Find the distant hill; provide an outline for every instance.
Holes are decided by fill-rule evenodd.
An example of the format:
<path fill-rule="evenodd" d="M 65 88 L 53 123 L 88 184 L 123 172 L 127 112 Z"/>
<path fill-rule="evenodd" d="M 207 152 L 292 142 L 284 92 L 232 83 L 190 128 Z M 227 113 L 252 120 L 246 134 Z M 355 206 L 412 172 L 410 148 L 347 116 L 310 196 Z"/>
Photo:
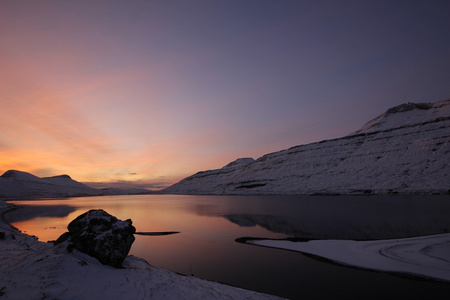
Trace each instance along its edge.
<path fill-rule="evenodd" d="M 329 194 L 340 193 L 344 194 L 401 193 L 450 193 L 450 100 L 445 100 L 435 103 L 407 103 L 389 109 L 381 115 L 365 124 L 362 128 L 347 136 L 294 147 L 265 155 L 256 160 L 249 158 L 239 159 L 220 169 L 200 172 L 186 178 L 162 191 L 166 193 L 189 194 Z"/>
<path fill-rule="evenodd" d="M 7 199 L 45 198 L 60 197 L 92 196 L 109 195 L 150 193 L 151 191 L 134 189 L 133 190 L 115 189 L 102 190 L 93 188 L 72 179 L 67 175 L 40 178 L 25 172 L 14 170 L 9 170 L 0 176 L 0 198 Z"/>

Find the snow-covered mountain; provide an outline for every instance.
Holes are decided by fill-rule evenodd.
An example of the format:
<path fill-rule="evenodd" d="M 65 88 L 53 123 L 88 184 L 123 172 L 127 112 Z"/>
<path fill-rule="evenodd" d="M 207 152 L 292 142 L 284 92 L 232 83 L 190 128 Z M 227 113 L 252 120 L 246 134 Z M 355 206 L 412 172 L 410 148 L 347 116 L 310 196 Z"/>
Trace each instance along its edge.
<path fill-rule="evenodd" d="M 51 177 L 40 178 L 28 173 L 15 170 L 9 170 L 0 176 L 0 198 L 25 198 L 34 197 L 32 198 L 55 197 L 86 196 L 100 195 L 101 191 L 87 186 L 79 182 L 73 180 L 67 175 L 63 175 Z"/>
<path fill-rule="evenodd" d="M 365 124 L 362 128 L 347 136 L 294 147 L 265 155 L 256 160 L 249 158 L 239 159 L 220 169 L 200 172 L 186 178 L 164 190 L 165 193 L 194 194 L 288 194 L 341 193 L 345 194 L 358 193 L 387 193 L 392 192 L 419 193 L 448 193 L 450 189 L 450 99 L 434 103 L 408 103 L 391 108 L 381 115 Z"/>
<path fill-rule="evenodd" d="M 40 178 L 29 173 L 15 170 L 9 170 L 0 176 L 0 198 L 10 199 L 29 198 L 40 198 L 63 197 L 112 195 L 135 194 L 151 193 L 150 191 L 142 189 L 121 189 L 117 188 L 107 189 L 96 189 L 74 180 L 69 175 L 62 175 L 51 177 Z"/>

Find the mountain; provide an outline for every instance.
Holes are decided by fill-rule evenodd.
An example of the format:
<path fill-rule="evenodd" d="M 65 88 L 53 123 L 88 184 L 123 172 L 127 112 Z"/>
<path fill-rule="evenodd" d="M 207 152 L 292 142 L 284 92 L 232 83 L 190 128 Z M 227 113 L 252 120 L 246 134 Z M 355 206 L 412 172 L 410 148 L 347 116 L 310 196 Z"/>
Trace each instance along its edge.
<path fill-rule="evenodd" d="M 255 160 L 249 158 L 239 159 L 220 169 L 200 172 L 186 178 L 162 191 L 166 193 L 187 194 L 306 194 L 403 193 L 450 193 L 450 99 L 434 103 L 407 103 L 391 108 L 353 133 L 343 137 L 294 147 L 265 155 Z"/>
<path fill-rule="evenodd" d="M 31 198 L 73 197 L 80 196 L 120 195 L 131 194 L 136 194 L 151 193 L 150 191 L 142 189 L 121 189 L 117 188 L 105 189 L 96 189 L 74 180 L 69 175 L 62 175 L 51 177 L 40 178 L 31 174 L 25 172 L 14 170 L 9 170 L 0 176 L 0 198 L 10 199 Z"/>
<path fill-rule="evenodd" d="M 87 186 L 72 179 L 67 175 L 63 175 L 51 177 L 40 178 L 28 173 L 15 170 L 9 170 L 0 176 L 0 198 L 29 198 L 60 197 L 83 196 L 92 196 L 102 194 L 99 190 Z"/>

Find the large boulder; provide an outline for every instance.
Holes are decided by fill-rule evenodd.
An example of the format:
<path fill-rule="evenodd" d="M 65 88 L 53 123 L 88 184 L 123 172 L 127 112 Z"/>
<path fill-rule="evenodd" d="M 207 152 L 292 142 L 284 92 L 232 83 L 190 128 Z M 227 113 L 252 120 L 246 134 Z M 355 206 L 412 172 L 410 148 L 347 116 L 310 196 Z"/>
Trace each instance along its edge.
<path fill-rule="evenodd" d="M 80 251 L 96 258 L 103 264 L 112 266 L 117 268 L 121 267 L 124 260 L 128 254 L 132 244 L 135 239 L 134 235 L 135 229 L 130 219 L 122 221 L 102 210 L 91 210 L 79 216 L 68 225 L 68 232 L 60 236 L 56 242 L 57 244 L 67 240 L 69 244 L 69 248 L 75 248 Z"/>

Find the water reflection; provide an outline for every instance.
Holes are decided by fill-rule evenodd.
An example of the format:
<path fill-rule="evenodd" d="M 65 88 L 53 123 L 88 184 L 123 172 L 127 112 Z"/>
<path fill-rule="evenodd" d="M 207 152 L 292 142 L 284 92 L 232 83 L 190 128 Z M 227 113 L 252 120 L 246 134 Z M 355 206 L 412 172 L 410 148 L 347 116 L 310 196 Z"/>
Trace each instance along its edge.
<path fill-rule="evenodd" d="M 13 210 L 4 215 L 7 222 L 18 222 L 30 220 L 37 218 L 46 217 L 64 217 L 76 210 L 76 208 L 68 205 L 53 205 L 49 206 L 43 205 L 26 205 L 28 206 L 23 206 L 18 209 Z"/>
<path fill-rule="evenodd" d="M 310 239 L 345 239 L 358 240 L 399 238 L 444 233 L 450 232 L 450 198 L 446 196 L 441 198 L 426 196 L 419 197 L 409 196 L 396 197 L 390 196 L 381 196 L 377 197 L 327 197 L 313 197 L 298 199 L 294 201 L 286 199 L 284 209 L 280 206 L 275 208 L 271 205 L 266 211 L 270 211 L 270 214 L 229 214 L 222 217 L 242 227 L 260 226 L 272 232 L 281 233 L 294 237 Z"/>
<path fill-rule="evenodd" d="M 214 217 L 223 218 L 241 227 L 260 227 L 272 232 L 294 237 L 313 239 L 377 239 L 398 238 L 450 232 L 450 196 L 444 196 L 342 196 L 336 197 L 322 196 L 218 196 L 149 195 L 145 196 L 118 196 L 75 198 L 68 200 L 18 201 L 14 202 L 25 207 L 6 214 L 5 218 L 20 228 L 27 228 L 28 224 L 52 222 L 64 227 L 78 215 L 90 209 L 103 208 L 120 219 L 131 218 L 138 231 L 147 232 L 156 232 L 190 230 L 196 231 L 203 227 L 203 217 Z M 35 226 L 33 229 L 41 239 L 50 234 Z"/>

